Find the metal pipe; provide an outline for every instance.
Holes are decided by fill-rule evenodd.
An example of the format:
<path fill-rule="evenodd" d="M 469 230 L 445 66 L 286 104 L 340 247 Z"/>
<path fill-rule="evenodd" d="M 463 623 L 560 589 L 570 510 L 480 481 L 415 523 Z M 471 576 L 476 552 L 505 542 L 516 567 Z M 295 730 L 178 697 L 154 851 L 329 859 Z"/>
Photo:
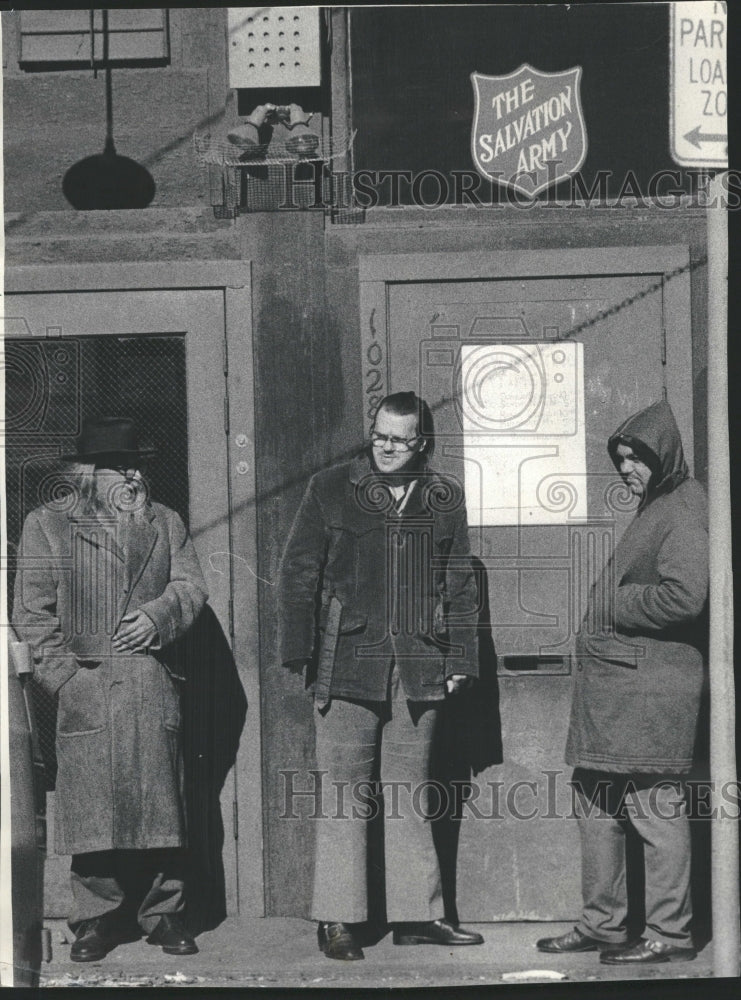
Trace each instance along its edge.
<path fill-rule="evenodd" d="M 109 56 L 109 31 L 108 10 L 102 10 L 102 19 L 103 64 L 105 72 L 106 96 L 106 124 L 105 153 L 112 157 L 116 153 L 113 135 L 113 115 L 112 92 L 112 74 Z"/>
<path fill-rule="evenodd" d="M 708 290 L 708 488 L 710 539 L 710 634 L 709 657 L 710 709 L 710 764 L 713 812 L 711 870 L 714 974 L 719 977 L 738 977 L 741 972 L 741 932 L 739 924 L 739 883 L 738 820 L 722 796 L 722 790 L 736 783 L 730 484 L 730 462 L 728 421 L 727 323 L 727 278 L 728 270 L 727 215 L 724 196 L 724 175 L 717 175 L 710 185 L 707 219 L 709 285 Z"/>

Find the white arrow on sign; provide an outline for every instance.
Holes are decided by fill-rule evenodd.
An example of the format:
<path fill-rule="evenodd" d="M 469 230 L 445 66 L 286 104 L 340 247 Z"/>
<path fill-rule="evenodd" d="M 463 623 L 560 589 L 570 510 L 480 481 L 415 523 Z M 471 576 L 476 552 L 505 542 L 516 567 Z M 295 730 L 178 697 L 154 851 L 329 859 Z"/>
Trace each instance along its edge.
<path fill-rule="evenodd" d="M 704 133 L 701 132 L 701 126 L 698 126 L 683 137 L 694 146 L 701 149 L 701 143 L 708 142 L 716 143 L 721 142 L 727 142 L 727 133 L 716 134 Z"/>
<path fill-rule="evenodd" d="M 727 167 L 727 29 L 726 2 L 694 1 L 671 3 L 670 48 L 670 148 L 672 157 L 679 165 L 723 169 Z"/>

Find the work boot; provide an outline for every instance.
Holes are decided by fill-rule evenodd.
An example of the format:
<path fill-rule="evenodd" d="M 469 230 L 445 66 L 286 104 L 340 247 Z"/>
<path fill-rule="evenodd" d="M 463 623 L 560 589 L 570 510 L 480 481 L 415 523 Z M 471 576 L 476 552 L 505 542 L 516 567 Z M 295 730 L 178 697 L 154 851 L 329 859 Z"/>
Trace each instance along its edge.
<path fill-rule="evenodd" d="M 193 937 L 183 925 L 178 914 L 166 914 L 161 916 L 156 926 L 146 939 L 147 943 L 161 946 L 163 951 L 168 954 L 182 956 L 194 954 L 199 950 Z"/>
<path fill-rule="evenodd" d="M 346 961 L 361 960 L 365 957 L 362 949 L 357 942 L 348 926 L 340 922 L 320 922 L 318 926 L 318 947 L 329 958 Z"/>
<path fill-rule="evenodd" d="M 109 913 L 100 917 L 86 920 L 80 923 L 75 930 L 75 938 L 70 951 L 70 960 L 77 962 L 90 962 L 102 960 L 114 947 L 126 939 L 123 935 L 116 933 L 116 926 L 114 918 Z"/>

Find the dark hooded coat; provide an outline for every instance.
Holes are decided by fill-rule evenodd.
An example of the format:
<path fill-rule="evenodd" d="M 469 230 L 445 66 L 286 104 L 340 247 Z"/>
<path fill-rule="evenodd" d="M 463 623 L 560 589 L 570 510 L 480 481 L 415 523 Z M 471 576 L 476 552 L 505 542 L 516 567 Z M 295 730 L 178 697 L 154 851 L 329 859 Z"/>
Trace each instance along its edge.
<path fill-rule="evenodd" d="M 688 473 L 677 425 L 668 403 L 660 401 L 626 420 L 609 440 L 608 450 L 616 465 L 618 443 L 632 445 L 654 471 L 639 510 L 619 542 L 603 576 L 592 589 L 588 608 L 576 642 L 577 668 L 566 754 L 567 762 L 575 766 L 622 773 L 684 773 L 692 766 L 703 682 L 707 626 L 708 559 L 707 510 L 704 489 Z"/>
<path fill-rule="evenodd" d="M 178 680 L 168 668 L 167 647 L 193 624 L 208 596 L 194 547 L 178 514 L 155 502 L 146 509 L 145 523 L 111 532 L 93 515 L 41 507 L 27 515 L 18 555 L 13 621 L 20 637 L 29 642 L 35 654 L 35 681 L 58 700 L 56 746 L 58 769 L 55 802 L 55 846 L 58 854 L 74 854 L 120 848 L 133 849 L 181 846 L 185 841 L 183 781 Z M 147 653 L 116 653 L 110 641 L 126 611 L 143 610 L 158 627 L 159 643 Z"/>

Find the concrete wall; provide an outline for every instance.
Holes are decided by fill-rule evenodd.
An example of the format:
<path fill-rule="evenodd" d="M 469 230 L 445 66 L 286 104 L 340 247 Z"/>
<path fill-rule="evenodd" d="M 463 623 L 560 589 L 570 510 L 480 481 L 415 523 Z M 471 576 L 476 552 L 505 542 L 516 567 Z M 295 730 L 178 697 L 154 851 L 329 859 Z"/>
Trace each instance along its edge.
<path fill-rule="evenodd" d="M 218 130 L 227 111 L 226 56 L 226 10 L 206 8 L 172 8 L 169 13 L 171 58 L 168 67 L 112 69 L 112 102 L 113 136 L 117 153 L 135 160 L 149 171 L 156 186 L 152 207 L 208 204 L 209 177 L 207 169 L 197 161 L 192 140 L 194 131 Z M 20 16 L 16 11 L 2 14 L 4 95 L 5 208 L 8 212 L 72 211 L 61 190 L 63 175 L 79 160 L 103 152 L 106 130 L 106 73 L 87 69 L 32 72 L 21 69 L 18 62 Z"/>

